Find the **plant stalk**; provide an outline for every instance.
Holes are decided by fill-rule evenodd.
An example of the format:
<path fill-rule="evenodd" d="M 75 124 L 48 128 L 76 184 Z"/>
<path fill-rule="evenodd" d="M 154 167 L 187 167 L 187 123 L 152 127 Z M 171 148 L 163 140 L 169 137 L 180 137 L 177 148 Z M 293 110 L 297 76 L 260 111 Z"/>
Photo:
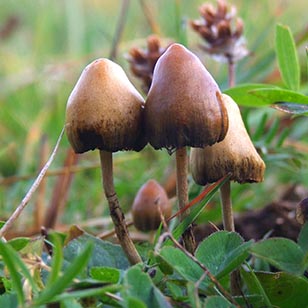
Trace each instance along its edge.
<path fill-rule="evenodd" d="M 221 186 L 220 190 L 220 194 L 222 206 L 222 208 L 223 222 L 224 230 L 233 232 L 235 231 L 233 214 L 231 196 L 231 187 L 230 180 L 229 180 Z"/>
<path fill-rule="evenodd" d="M 119 241 L 129 261 L 133 265 L 143 261 L 142 260 L 135 247 L 131 239 L 126 225 L 125 218 L 119 203 L 117 195 L 115 191 L 113 179 L 113 160 L 111 152 L 104 151 L 100 150 L 100 156 L 102 173 L 103 181 L 103 188 L 109 205 L 110 215 L 113 221 L 115 227 L 115 231 Z"/>
<path fill-rule="evenodd" d="M 230 88 L 235 86 L 236 81 L 235 72 L 235 64 L 233 60 L 231 59 L 233 58 L 228 58 L 228 85 Z"/>
<path fill-rule="evenodd" d="M 180 210 L 185 207 L 185 205 L 189 203 L 188 192 L 188 184 L 187 180 L 188 172 L 188 160 L 187 156 L 186 147 L 181 148 L 176 150 L 176 186 L 178 201 L 179 208 Z M 193 255 L 196 246 L 194 237 L 191 225 L 183 234 L 183 239 L 185 248 Z M 180 218 L 181 220 L 188 215 L 189 211 L 188 210 L 181 214 Z"/>

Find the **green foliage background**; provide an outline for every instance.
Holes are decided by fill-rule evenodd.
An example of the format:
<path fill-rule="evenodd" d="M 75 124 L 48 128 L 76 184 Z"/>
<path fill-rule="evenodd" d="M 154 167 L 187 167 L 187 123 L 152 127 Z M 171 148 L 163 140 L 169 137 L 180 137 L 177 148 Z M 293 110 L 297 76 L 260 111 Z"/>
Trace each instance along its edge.
<path fill-rule="evenodd" d="M 66 101 L 83 68 L 95 58 L 109 56 L 114 35 L 119 16 L 121 1 L 70 0 L 66 1 L 44 1 L 17 0 L 0 2 L 0 19 L 3 23 L 10 17 L 16 17 L 18 21 L 16 29 L 10 36 L 0 40 L 0 177 L 33 175 L 26 180 L 18 181 L 10 185 L 0 185 L 0 213 L 2 220 L 8 217 L 27 191 L 39 168 L 39 149 L 42 138 L 46 138 L 51 150 L 64 123 Z M 281 78 L 274 73 L 277 66 L 274 51 L 275 24 L 278 22 L 290 25 L 293 33 L 300 34 L 306 26 L 305 1 L 296 1 L 296 5 L 285 1 L 239 1 L 232 1 L 245 24 L 245 35 L 251 55 L 240 62 L 237 68 L 237 82 L 269 82 L 282 85 Z M 270 201 L 277 198 L 287 184 L 299 182 L 308 185 L 308 180 L 305 176 L 307 152 L 299 152 L 285 145 L 281 152 L 276 147 L 276 131 L 272 132 L 273 138 L 266 138 L 264 131 L 279 117 L 279 112 L 266 107 L 258 109 L 243 109 L 244 118 L 256 145 L 262 149 L 267 165 L 265 183 L 257 185 L 234 185 L 235 209 L 240 210 L 255 207 L 261 207 Z M 179 41 L 185 34 L 188 47 L 199 55 L 223 90 L 227 88 L 227 76 L 226 65 L 216 62 L 203 53 L 198 46 L 200 39 L 187 25 L 189 20 L 199 18 L 198 8 L 204 1 L 172 0 L 145 1 L 146 4 L 164 42 Z M 148 179 L 153 177 L 162 182 L 166 179 L 166 172 L 173 160 L 164 150 L 156 152 L 148 147 L 140 153 L 116 153 L 115 158 L 115 183 L 123 207 L 128 210 L 138 188 Z M 68 201 L 61 221 L 67 224 L 105 215 L 107 207 L 101 189 L 100 168 L 87 169 L 87 166 L 98 165 L 98 153 L 92 152 L 82 155 L 78 164 L 85 167 L 83 171 L 76 173 L 69 195 Z M 132 46 L 145 46 L 145 38 L 153 32 L 142 9 L 142 1 L 132 0 L 130 4 L 124 29 L 118 49 L 117 62 L 123 66 L 136 87 L 140 89 L 140 83 L 130 74 L 125 56 Z M 289 131 L 287 136 L 300 142 L 306 139 L 308 127 L 299 119 Z M 298 43 L 298 50 L 302 67 L 302 79 L 301 90 L 307 93 L 306 59 L 302 42 L 307 36 Z M 69 145 L 65 137 L 52 169 L 60 168 Z M 31 225 L 32 210 L 35 197 L 18 223 L 21 228 Z M 56 177 L 47 177 L 47 190 L 43 206 L 47 206 Z M 192 186 L 192 195 L 199 189 Z"/>

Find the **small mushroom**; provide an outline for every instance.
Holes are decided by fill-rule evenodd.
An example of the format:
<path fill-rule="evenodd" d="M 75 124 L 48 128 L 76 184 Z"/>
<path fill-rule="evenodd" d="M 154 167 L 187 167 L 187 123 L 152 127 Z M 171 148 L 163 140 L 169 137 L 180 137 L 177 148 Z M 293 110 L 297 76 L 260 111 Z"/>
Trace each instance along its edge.
<path fill-rule="evenodd" d="M 225 139 L 221 142 L 211 146 L 207 146 L 203 148 L 195 148 L 191 149 L 190 158 L 191 173 L 195 182 L 200 185 L 205 185 L 209 183 L 215 182 L 227 174 L 231 174 L 230 180 L 242 183 L 261 182 L 263 179 L 265 168 L 265 164 L 257 152 L 247 132 L 241 117 L 240 111 L 236 103 L 228 95 L 222 94 L 221 97 L 228 111 L 229 123 L 229 128 Z M 223 218 L 225 230 L 234 231 L 234 226 L 230 193 L 230 181 L 229 181 L 221 187 L 221 195 L 223 210 Z"/>
<path fill-rule="evenodd" d="M 105 194 L 109 204 L 110 214 L 113 220 L 119 241 L 129 260 L 133 264 L 140 262 L 141 259 L 128 233 L 123 212 L 120 207 L 118 199 L 114 188 L 113 175 L 112 153 L 121 150 L 133 150 L 138 151 L 142 149 L 146 144 L 142 129 L 142 117 L 144 101 L 142 97 L 130 82 L 122 68 L 115 63 L 107 59 L 97 59 L 86 67 L 82 73 L 69 98 L 67 103 L 66 114 L 66 131 L 69 141 L 76 153 L 82 153 L 90 150 L 99 149 L 103 179 L 103 186 Z"/>
<path fill-rule="evenodd" d="M 132 215 L 134 224 L 137 229 L 141 231 L 147 231 L 156 230 L 159 226 L 161 222 L 161 214 L 166 220 L 170 217 L 172 213 L 172 206 L 163 187 L 155 180 L 151 179 L 142 186 L 137 193 L 132 206 Z"/>
<path fill-rule="evenodd" d="M 296 207 L 296 218 L 297 222 L 301 224 L 305 224 L 308 219 L 308 198 L 304 198 L 306 199 L 301 200 L 297 206 Z"/>
<path fill-rule="evenodd" d="M 145 106 L 145 125 L 146 135 L 149 142 L 155 149 L 166 148 L 171 155 L 176 150 L 177 189 L 177 193 L 180 210 L 188 203 L 187 176 L 188 161 L 186 150 L 186 146 L 203 147 L 207 145 L 211 145 L 222 140 L 225 136 L 228 128 L 228 121 L 227 112 L 218 95 L 220 91 L 215 81 L 197 57 L 191 52 L 183 46 L 179 44 L 172 44 L 158 60 L 154 70 L 152 83 L 148 95 Z M 193 253 L 192 234 L 187 233 L 183 235 L 186 248 Z"/>

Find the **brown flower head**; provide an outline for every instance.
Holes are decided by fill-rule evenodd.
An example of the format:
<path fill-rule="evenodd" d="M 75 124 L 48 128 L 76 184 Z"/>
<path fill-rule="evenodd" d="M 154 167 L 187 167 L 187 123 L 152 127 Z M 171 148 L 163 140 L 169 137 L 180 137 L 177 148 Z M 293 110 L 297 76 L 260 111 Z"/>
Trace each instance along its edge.
<path fill-rule="evenodd" d="M 203 19 L 191 21 L 191 25 L 194 30 L 199 33 L 205 42 L 205 44 L 201 47 L 208 53 L 218 60 L 226 62 L 235 62 L 249 54 L 245 44 L 245 40 L 243 34 L 243 22 L 240 18 L 236 17 L 236 8 L 233 6 L 229 8 L 224 0 L 218 0 L 216 9 L 210 3 L 205 3 L 198 9 L 202 18 Z"/>
<path fill-rule="evenodd" d="M 142 90 L 147 94 L 152 82 L 152 78 L 155 65 L 160 56 L 165 52 L 166 48 L 161 47 L 161 41 L 157 35 L 150 35 L 147 39 L 147 49 L 142 49 L 134 47 L 130 49 L 128 57 L 128 62 L 129 60 L 131 70 L 134 75 L 142 80 Z"/>

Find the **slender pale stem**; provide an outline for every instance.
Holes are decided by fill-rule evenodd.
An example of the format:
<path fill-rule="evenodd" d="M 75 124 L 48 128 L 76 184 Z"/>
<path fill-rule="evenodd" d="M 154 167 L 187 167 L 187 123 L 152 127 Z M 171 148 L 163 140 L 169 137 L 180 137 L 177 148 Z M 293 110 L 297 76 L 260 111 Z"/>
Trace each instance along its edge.
<path fill-rule="evenodd" d="M 232 59 L 228 59 L 228 83 L 229 87 L 234 87 L 236 82 L 235 73 L 235 64 L 233 60 Z"/>
<path fill-rule="evenodd" d="M 235 231 L 234 224 L 231 195 L 230 181 L 228 180 L 220 189 L 220 194 L 222 206 L 223 222 L 224 229 L 228 231 Z"/>
<path fill-rule="evenodd" d="M 176 176 L 177 180 L 176 183 L 178 202 L 180 210 L 185 207 L 189 200 L 188 195 L 188 184 L 187 180 L 188 172 L 188 160 L 187 156 L 186 147 L 184 147 L 176 150 Z M 190 253 L 194 253 L 195 247 L 195 242 L 191 226 L 183 233 L 183 239 L 185 247 Z M 181 214 L 181 220 L 189 213 L 187 211 Z"/>
<path fill-rule="evenodd" d="M 220 189 L 221 202 L 222 204 L 223 222 L 224 230 L 234 232 L 235 230 L 233 212 L 232 208 L 231 191 L 231 187 L 229 179 Z M 231 273 L 230 277 L 230 281 L 231 293 L 234 295 L 240 295 L 241 293 L 240 282 L 240 274 L 238 270 L 236 270 Z"/>
<path fill-rule="evenodd" d="M 102 173 L 103 181 L 103 188 L 109 205 L 110 215 L 113 221 L 118 239 L 131 264 L 135 264 L 143 261 L 142 260 L 137 251 L 131 239 L 126 225 L 125 218 L 120 206 L 117 195 L 115 191 L 113 179 L 113 168 L 112 153 L 105 151 L 100 151 L 100 156 Z"/>

